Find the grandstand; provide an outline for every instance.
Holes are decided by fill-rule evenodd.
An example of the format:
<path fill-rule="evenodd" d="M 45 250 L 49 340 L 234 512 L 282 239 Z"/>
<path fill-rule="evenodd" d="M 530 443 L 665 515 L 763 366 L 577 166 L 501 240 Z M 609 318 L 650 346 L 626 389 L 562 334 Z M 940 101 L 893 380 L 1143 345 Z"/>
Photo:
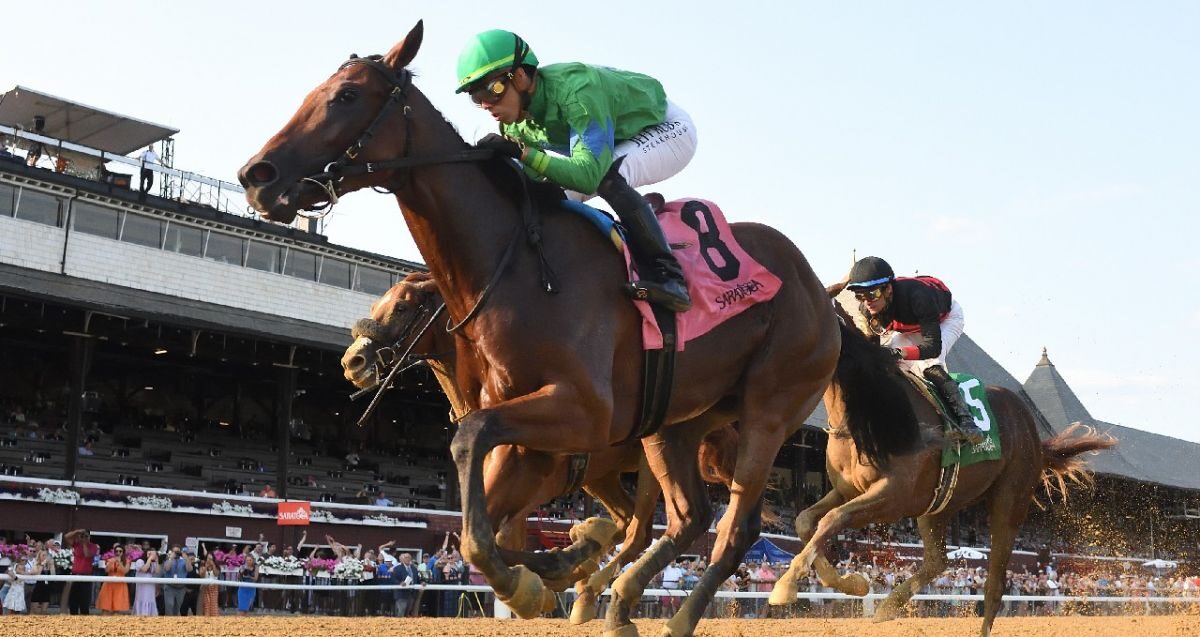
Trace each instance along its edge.
<path fill-rule="evenodd" d="M 161 166 L 144 166 L 125 156 L 153 142 L 171 149 L 175 130 L 17 87 L 0 98 L 0 330 L 0 536 L 45 536 L 81 526 L 134 538 L 168 536 L 174 543 L 202 537 L 233 541 L 261 534 L 291 542 L 297 532 L 275 522 L 276 498 L 313 502 L 315 532 L 353 530 L 364 543 L 397 539 L 402 546 L 434 546 L 445 531 L 457 529 L 457 494 L 446 448 L 450 430 L 447 404 L 426 370 L 405 372 L 366 427 L 354 425 L 362 406 L 350 403 L 338 361 L 349 340 L 349 327 L 391 283 L 422 265 L 331 244 L 312 223 L 288 226 L 260 221 L 245 211 L 240 186 L 173 168 L 168 151 Z M 1031 562 L 1040 544 L 1050 544 L 1056 552 L 1194 558 L 1200 507 L 1200 445 L 1094 420 L 1044 353 L 1027 380 L 1020 383 L 967 336 L 950 355 L 950 366 L 1014 390 L 1040 409 L 1046 436 L 1079 421 L 1115 435 L 1122 445 L 1091 460 L 1101 482 L 1095 495 L 1079 497 L 1069 515 L 1057 508 L 1036 515 L 1018 558 Z M 774 504 L 786 519 L 825 492 L 823 411 L 819 409 L 776 460 Z M 1063 538 L 1057 530 L 1101 497 L 1110 518 L 1096 523 L 1120 536 Z M 981 522 L 969 511 L 952 530 L 951 544 L 987 547 Z M 134 190 L 134 174 L 145 167 L 156 173 L 154 192 Z M 891 531 L 874 539 L 893 539 L 892 553 L 915 554 L 920 550 Z M 590 514 L 595 504 L 576 500 L 558 512 L 565 517 Z M 27 131 L 33 116 L 44 116 L 48 126 L 39 134 Z M 39 143 L 46 154 L 29 166 L 27 155 Z M 773 535 L 784 547 L 796 548 L 794 539 Z M 277 498 L 255 496 L 270 484 Z M 396 506 L 374 506 L 383 494 Z M 711 536 L 692 549 L 705 553 Z"/>

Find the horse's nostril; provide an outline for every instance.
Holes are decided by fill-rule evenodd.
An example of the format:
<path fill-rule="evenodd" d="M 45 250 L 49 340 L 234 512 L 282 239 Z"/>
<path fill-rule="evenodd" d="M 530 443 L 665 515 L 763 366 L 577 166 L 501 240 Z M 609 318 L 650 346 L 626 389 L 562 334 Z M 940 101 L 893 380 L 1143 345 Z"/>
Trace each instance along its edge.
<path fill-rule="evenodd" d="M 350 358 L 346 363 L 346 369 L 350 371 L 359 371 L 366 365 L 365 356 L 357 355 Z"/>
<path fill-rule="evenodd" d="M 278 177 L 278 172 L 271 162 L 261 161 L 249 166 L 245 172 L 246 179 L 251 185 L 258 186 L 264 186 L 274 182 Z"/>

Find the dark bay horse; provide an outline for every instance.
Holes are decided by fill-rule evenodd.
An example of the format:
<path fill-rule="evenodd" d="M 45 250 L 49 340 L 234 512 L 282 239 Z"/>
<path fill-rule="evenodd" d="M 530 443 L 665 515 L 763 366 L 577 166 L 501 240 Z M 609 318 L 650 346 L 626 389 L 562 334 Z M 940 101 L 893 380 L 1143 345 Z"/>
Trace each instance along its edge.
<path fill-rule="evenodd" d="M 498 596 L 523 618 L 536 616 L 555 601 L 536 573 L 523 566 L 508 566 L 498 552 L 484 494 L 484 457 L 495 447 L 508 444 L 553 454 L 598 452 L 631 436 L 640 411 L 642 354 L 639 314 L 622 292 L 624 264 L 607 239 L 575 215 L 545 214 L 541 220 L 542 253 L 514 244 L 524 235 L 525 187 L 505 161 L 469 162 L 468 146 L 413 83 L 408 66 L 419 50 L 424 30 L 420 23 L 385 56 L 350 59 L 309 94 L 293 116 L 238 173 L 250 203 L 268 219 L 288 223 L 299 211 L 329 203 L 344 193 L 372 186 L 393 191 L 421 255 L 439 284 L 456 337 L 456 382 L 468 407 L 450 446 L 462 488 L 462 554 L 479 569 Z M 669 635 L 690 635 L 720 584 L 731 575 L 760 530 L 763 491 L 776 452 L 816 406 L 832 376 L 840 348 L 840 331 L 822 285 L 797 247 L 780 232 L 759 224 L 737 223 L 731 229 L 744 251 L 784 281 L 775 298 L 746 310 L 688 344 L 675 361 L 674 392 L 662 430 L 642 440 L 647 461 L 667 500 L 667 534 L 616 581 L 605 630 L 626 635 L 637 633 L 628 616 L 649 580 L 707 528 L 713 511 L 695 459 L 700 442 L 710 430 L 737 420 L 739 433 L 729 507 L 720 521 L 710 567 L 665 629 Z M 544 263 L 551 265 L 561 283 L 556 294 L 547 294 L 540 283 Z M 702 239 L 721 242 L 709 232 Z"/>
<path fill-rule="evenodd" d="M 807 544 L 772 590 L 771 604 L 785 604 L 795 600 L 799 577 L 815 566 L 820 581 L 850 595 L 865 595 L 868 591 L 867 581 L 857 574 L 841 577 L 822 555 L 829 540 L 846 529 L 916 517 L 924 548 L 923 564 L 914 576 L 896 587 L 875 612 L 876 622 L 896 618 L 912 595 L 945 569 L 945 532 L 955 513 L 980 501 L 988 509 L 991 540 L 981 635 L 988 636 L 1001 603 L 1006 571 L 1016 537 L 1039 483 L 1057 488 L 1065 499 L 1067 483 L 1089 480 L 1081 454 L 1111 448 L 1116 441 L 1088 430 L 1077 436 L 1075 427 L 1042 442 L 1039 437 L 1034 415 L 1017 394 L 998 386 L 987 386 L 986 396 L 999 430 L 1002 458 L 962 467 L 951 499 L 942 511 L 926 515 L 939 480 L 942 443 L 942 418 L 918 387 L 906 379 L 891 356 L 849 325 L 843 328 L 843 355 L 832 383 L 824 395 L 830 435 L 826 453 L 827 469 L 833 488 L 824 498 L 799 514 L 796 520 L 797 535 Z M 907 404 L 901 412 L 879 410 L 881 396 L 899 394 Z M 848 324 L 853 319 L 843 312 Z"/>
<path fill-rule="evenodd" d="M 524 564 L 546 573 L 572 573 L 578 595 L 571 614 L 572 623 L 583 623 L 593 617 L 598 594 L 606 588 L 618 571 L 650 545 L 652 516 L 661 491 L 648 469 L 640 442 L 630 441 L 590 455 L 583 476 L 574 476 L 570 457 L 543 453 L 507 445 L 494 448 L 485 461 L 485 491 L 489 518 L 497 534 L 497 542 L 508 565 L 520 564 L 527 531 L 527 518 L 538 505 L 579 488 L 600 500 L 610 514 L 616 526 L 599 517 L 571 529 L 576 551 L 537 553 L 540 564 Z M 389 366 L 409 363 L 395 358 L 408 350 L 410 359 L 426 361 L 450 402 L 454 419 L 459 419 L 468 409 L 455 383 L 454 336 L 433 323 L 443 300 L 430 273 L 418 272 L 407 275 L 371 305 L 369 318 L 355 324 L 354 339 L 341 360 L 345 378 L 360 389 L 377 385 Z M 730 424 L 709 433 L 701 443 L 698 461 L 705 481 L 730 485 L 738 432 Z M 592 578 L 596 558 L 609 552 L 618 541 L 622 542 L 620 553 Z M 636 498 L 631 498 L 620 482 L 620 474 L 639 472 Z M 555 591 L 564 589 L 567 582 L 546 580 Z"/>

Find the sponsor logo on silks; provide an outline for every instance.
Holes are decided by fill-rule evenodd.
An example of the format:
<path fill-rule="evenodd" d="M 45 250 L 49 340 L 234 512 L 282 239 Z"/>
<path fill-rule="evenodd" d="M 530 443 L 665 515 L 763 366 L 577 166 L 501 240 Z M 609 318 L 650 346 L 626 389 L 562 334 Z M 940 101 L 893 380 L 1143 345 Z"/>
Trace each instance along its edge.
<path fill-rule="evenodd" d="M 277 525 L 308 525 L 310 521 L 311 506 L 310 502 L 305 501 L 303 502 L 279 502 L 277 513 Z"/>

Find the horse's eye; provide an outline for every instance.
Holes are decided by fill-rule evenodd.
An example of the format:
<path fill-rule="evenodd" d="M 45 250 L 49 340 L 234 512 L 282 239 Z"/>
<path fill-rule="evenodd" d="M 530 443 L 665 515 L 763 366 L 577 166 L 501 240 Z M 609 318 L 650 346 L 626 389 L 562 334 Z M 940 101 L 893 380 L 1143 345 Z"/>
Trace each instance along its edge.
<path fill-rule="evenodd" d="M 358 96 L 357 90 L 348 88 L 339 91 L 335 97 L 335 101 L 342 103 L 349 103 L 354 101 Z"/>

